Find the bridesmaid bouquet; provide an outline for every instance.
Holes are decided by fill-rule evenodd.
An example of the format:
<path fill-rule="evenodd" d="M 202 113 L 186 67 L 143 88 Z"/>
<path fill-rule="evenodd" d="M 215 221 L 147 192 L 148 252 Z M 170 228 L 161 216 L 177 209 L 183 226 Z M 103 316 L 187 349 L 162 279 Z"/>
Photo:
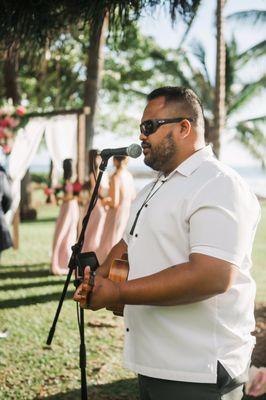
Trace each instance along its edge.
<path fill-rule="evenodd" d="M 25 117 L 26 109 L 22 106 L 14 106 L 12 103 L 8 103 L 0 108 L 0 145 L 3 151 L 7 156 L 11 151 L 11 144 L 18 129 L 24 127 L 27 121 Z"/>

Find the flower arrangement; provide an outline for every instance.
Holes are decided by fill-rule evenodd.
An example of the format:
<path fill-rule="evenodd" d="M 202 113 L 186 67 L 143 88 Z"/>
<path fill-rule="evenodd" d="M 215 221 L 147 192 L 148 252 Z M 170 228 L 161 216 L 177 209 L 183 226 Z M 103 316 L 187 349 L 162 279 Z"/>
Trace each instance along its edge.
<path fill-rule="evenodd" d="M 25 125 L 27 121 L 24 117 L 26 113 L 26 109 L 22 106 L 15 106 L 11 103 L 8 103 L 0 108 L 0 145 L 3 151 L 7 156 L 11 151 L 11 143 L 13 142 L 15 133 L 17 132 L 17 130 Z"/>

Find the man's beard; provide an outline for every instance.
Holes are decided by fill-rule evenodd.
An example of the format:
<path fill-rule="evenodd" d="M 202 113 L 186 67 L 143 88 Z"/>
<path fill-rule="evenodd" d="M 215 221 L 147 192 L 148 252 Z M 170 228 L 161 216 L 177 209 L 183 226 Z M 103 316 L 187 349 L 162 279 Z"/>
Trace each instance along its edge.
<path fill-rule="evenodd" d="M 156 171 L 164 171 L 164 168 L 165 164 L 169 163 L 169 160 L 175 155 L 177 151 L 176 144 L 173 139 L 173 133 L 171 130 L 162 141 L 158 145 L 151 147 L 150 146 L 150 151 L 148 155 L 149 156 L 144 158 L 144 163 L 151 168 Z"/>

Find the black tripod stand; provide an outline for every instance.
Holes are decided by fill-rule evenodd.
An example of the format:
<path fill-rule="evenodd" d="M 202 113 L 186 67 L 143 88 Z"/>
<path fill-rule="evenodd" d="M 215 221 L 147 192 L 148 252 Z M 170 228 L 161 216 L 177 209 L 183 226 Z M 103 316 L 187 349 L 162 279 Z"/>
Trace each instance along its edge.
<path fill-rule="evenodd" d="M 91 213 L 98 199 L 98 192 L 103 173 L 105 171 L 110 155 L 102 156 L 102 160 L 94 189 L 87 212 L 83 220 L 81 233 L 76 244 L 72 248 L 72 254 L 68 263 L 69 270 L 59 302 L 51 328 L 47 340 L 47 345 L 51 345 L 59 316 L 72 274 L 75 269 L 75 281 L 74 283 L 76 287 L 81 283 L 84 273 L 84 267 L 89 266 L 94 273 L 98 266 L 98 262 L 95 253 L 91 252 L 85 253 L 81 253 L 84 240 L 85 231 L 91 215 Z M 79 355 L 81 375 L 81 400 L 88 400 L 87 392 L 86 371 L 86 351 L 84 329 L 84 311 L 77 302 L 78 314 L 78 321 L 80 336 L 80 351 Z"/>

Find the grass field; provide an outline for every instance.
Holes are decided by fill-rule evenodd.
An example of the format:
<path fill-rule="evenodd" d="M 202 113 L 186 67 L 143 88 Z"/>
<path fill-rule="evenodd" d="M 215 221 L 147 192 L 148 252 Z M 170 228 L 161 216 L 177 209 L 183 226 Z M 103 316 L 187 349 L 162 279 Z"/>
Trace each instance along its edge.
<path fill-rule="evenodd" d="M 71 283 L 68 297 L 64 303 L 52 346 L 48 348 L 45 344 L 62 289 L 65 278 L 49 276 L 49 257 L 54 227 L 54 221 L 58 210 L 51 206 L 41 206 L 38 211 L 38 221 L 21 224 L 21 245 L 18 251 L 10 250 L 3 253 L 0 269 L 0 330 L 7 332 L 7 337 L 0 339 L 0 399 L 32 400 L 43 399 L 80 399 L 79 350 L 79 339 L 75 304 L 70 299 L 74 287 Z M 87 372 L 89 399 L 102 400 L 130 400 L 137 399 L 137 383 L 135 375 L 122 368 L 123 324 L 122 319 L 104 311 L 94 313 L 87 311 L 85 315 L 85 325 L 87 348 Z M 266 286 L 266 270 L 265 266 L 266 248 L 264 241 L 266 236 L 266 205 L 264 202 L 262 220 L 257 233 L 254 249 L 254 277 L 258 284 L 257 303 L 262 302 Z"/>

